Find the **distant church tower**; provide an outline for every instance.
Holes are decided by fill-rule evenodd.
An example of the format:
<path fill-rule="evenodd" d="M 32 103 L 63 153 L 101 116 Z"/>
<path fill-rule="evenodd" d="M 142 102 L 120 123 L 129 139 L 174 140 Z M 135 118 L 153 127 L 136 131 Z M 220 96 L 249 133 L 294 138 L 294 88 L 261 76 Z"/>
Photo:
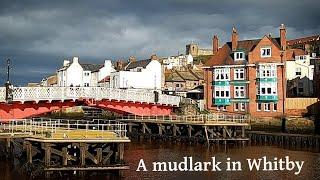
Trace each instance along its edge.
<path fill-rule="evenodd" d="M 199 47 L 198 44 L 196 44 L 192 42 L 192 43 L 186 45 L 186 55 L 191 54 L 193 57 L 198 56 Z"/>

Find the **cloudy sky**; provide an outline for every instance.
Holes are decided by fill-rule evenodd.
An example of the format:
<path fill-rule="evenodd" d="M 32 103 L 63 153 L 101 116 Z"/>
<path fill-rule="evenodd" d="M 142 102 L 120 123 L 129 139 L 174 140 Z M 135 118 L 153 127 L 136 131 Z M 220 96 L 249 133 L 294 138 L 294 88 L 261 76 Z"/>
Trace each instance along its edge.
<path fill-rule="evenodd" d="M 5 58 L 11 58 L 13 63 L 12 81 L 16 85 L 22 85 L 30 81 L 39 81 L 45 75 L 53 73 L 62 63 L 63 59 L 79 56 L 81 62 L 102 63 L 104 59 L 126 59 L 133 54 L 140 59 L 149 58 L 151 54 L 155 53 L 159 56 L 174 55 L 185 51 L 185 45 L 192 41 L 199 43 L 202 48 L 211 48 L 211 38 L 215 33 L 219 36 L 220 44 L 229 41 L 231 29 L 234 25 L 238 30 L 241 39 L 250 38 L 257 38 L 270 33 L 274 36 L 278 36 L 278 27 L 282 22 L 286 25 L 288 39 L 320 33 L 320 0 L 314 0 L 206 0 L 82 0 L 56 0 L 52 1 L 38 0 L 23 1 L 13 0 L 0 0 L 0 84 L 5 81 Z"/>

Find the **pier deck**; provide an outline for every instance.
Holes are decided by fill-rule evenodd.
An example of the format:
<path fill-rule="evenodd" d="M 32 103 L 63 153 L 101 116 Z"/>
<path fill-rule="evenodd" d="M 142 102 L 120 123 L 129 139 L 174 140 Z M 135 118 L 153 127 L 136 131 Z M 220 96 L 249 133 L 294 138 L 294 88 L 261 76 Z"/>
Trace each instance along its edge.
<path fill-rule="evenodd" d="M 53 172 L 60 171 L 76 171 L 81 172 L 97 170 L 99 171 L 120 170 L 128 169 L 130 167 L 124 163 L 124 143 L 131 142 L 126 133 L 126 124 L 119 122 L 107 120 L 92 121 L 76 120 L 58 120 L 41 118 L 39 119 L 30 119 L 7 121 L 3 121 L 0 127 L 0 140 L 4 141 L 6 147 L 5 151 L 7 155 L 15 157 L 17 153 L 21 156 L 26 155 L 26 158 L 20 157 L 21 160 L 26 159 L 27 162 L 22 162 L 23 164 L 28 163 L 30 168 L 37 160 L 41 159 L 41 171 L 34 169 L 34 172 L 44 172 L 46 177 L 50 176 Z"/>

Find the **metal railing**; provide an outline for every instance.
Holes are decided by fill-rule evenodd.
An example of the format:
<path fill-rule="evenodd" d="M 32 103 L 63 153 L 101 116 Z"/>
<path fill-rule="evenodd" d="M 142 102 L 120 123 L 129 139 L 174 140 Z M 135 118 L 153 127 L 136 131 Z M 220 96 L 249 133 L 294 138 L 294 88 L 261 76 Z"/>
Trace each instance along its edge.
<path fill-rule="evenodd" d="M 13 87 L 13 101 L 18 101 L 22 102 L 29 101 L 40 101 L 45 100 L 49 101 L 56 100 L 66 100 L 70 99 L 73 100 L 82 98 L 87 99 L 101 100 L 103 99 L 128 101 L 150 103 L 155 103 L 155 96 L 154 92 L 150 90 L 130 89 L 117 89 L 102 87 Z M 158 102 L 156 103 L 175 106 L 179 106 L 180 101 L 180 97 L 176 96 L 172 96 L 163 94 L 159 94 Z M 5 102 L 5 88 L 0 87 L 0 101 Z"/>
<path fill-rule="evenodd" d="M 123 116 L 121 118 L 122 121 L 146 121 L 165 122 L 188 123 L 239 123 L 244 124 L 249 123 L 249 119 L 248 116 L 244 115 L 236 115 L 216 114 L 201 114 L 203 115 L 199 115 L 179 116 L 175 115 L 167 116 L 139 116 L 135 115 Z"/>
<path fill-rule="evenodd" d="M 20 132 L 25 133 L 31 133 L 33 136 L 38 137 L 53 138 L 53 135 L 59 132 L 65 132 L 64 138 L 68 139 L 67 135 L 69 131 L 70 132 L 81 131 L 83 137 L 86 138 L 91 134 L 94 133 L 100 134 L 102 139 L 109 131 L 115 134 L 117 138 L 127 138 L 127 124 L 119 122 L 113 120 L 97 119 L 92 120 L 94 121 L 78 120 L 59 119 L 39 118 L 34 118 L 32 119 L 17 119 L 8 121 L 2 120 L 0 128 L 3 132 L 16 133 Z"/>

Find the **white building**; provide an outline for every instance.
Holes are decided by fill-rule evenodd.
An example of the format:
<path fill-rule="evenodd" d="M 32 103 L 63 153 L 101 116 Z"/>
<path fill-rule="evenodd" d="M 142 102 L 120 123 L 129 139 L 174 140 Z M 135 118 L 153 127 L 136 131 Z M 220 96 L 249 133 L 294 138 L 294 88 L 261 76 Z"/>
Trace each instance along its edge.
<path fill-rule="evenodd" d="M 162 76 L 162 72 L 161 65 L 158 60 L 156 56 L 154 55 L 150 59 L 130 62 L 125 68 L 125 71 L 112 72 L 110 76 L 110 87 L 113 88 L 123 88 L 146 89 L 161 89 Z"/>
<path fill-rule="evenodd" d="M 286 66 L 287 90 L 287 95 L 290 97 L 308 96 L 312 96 L 314 92 L 313 91 L 313 81 L 314 67 L 315 66 L 310 63 L 310 55 L 302 50 L 300 49 L 289 49 L 291 50 L 287 50 L 286 59 L 287 57 Z"/>
<path fill-rule="evenodd" d="M 79 62 L 79 58 L 78 57 L 74 57 L 72 63 L 68 60 L 64 60 L 63 65 L 63 67 L 58 70 L 57 73 L 57 82 L 58 86 L 98 86 L 98 82 L 102 80 L 112 72 L 115 71 L 112 65 L 110 60 L 105 60 L 104 64 L 103 65 L 97 64 L 84 64 Z"/>
<path fill-rule="evenodd" d="M 167 69 L 180 68 L 184 66 L 191 65 L 193 65 L 193 58 L 191 54 L 187 54 L 189 55 L 170 56 L 168 57 L 163 59 L 163 66 Z"/>

